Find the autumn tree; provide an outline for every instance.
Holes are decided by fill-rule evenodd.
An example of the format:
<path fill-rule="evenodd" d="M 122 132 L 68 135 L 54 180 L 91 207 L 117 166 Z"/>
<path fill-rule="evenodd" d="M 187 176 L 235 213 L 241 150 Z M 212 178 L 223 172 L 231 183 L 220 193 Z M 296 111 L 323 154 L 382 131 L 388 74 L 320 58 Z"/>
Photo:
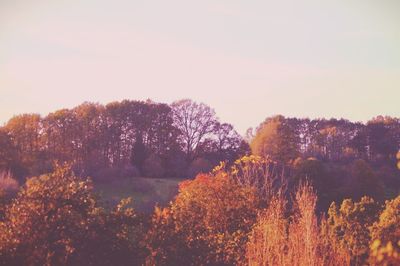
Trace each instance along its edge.
<path fill-rule="evenodd" d="M 274 160 L 284 163 L 286 163 L 298 156 L 298 138 L 296 133 L 288 122 L 290 121 L 281 116 L 275 116 L 267 119 L 258 127 L 257 132 L 250 145 L 252 150 L 253 154 L 263 156 L 270 156 Z"/>
<path fill-rule="evenodd" d="M 149 248 L 152 255 L 152 260 L 157 260 L 155 264 L 160 265 L 170 265 L 179 261 L 179 265 L 197 265 L 201 264 L 216 265 L 227 265 L 238 264 L 244 257 L 244 245 L 247 241 L 247 234 L 255 220 L 259 206 L 259 200 L 253 188 L 239 185 L 224 172 L 219 172 L 214 175 L 201 174 L 191 181 L 186 181 L 180 184 L 179 193 L 168 209 L 154 214 L 152 228 L 148 235 Z M 157 232 L 156 227 L 166 231 Z"/>
<path fill-rule="evenodd" d="M 372 225 L 371 230 L 371 247 L 370 262 L 373 264 L 377 264 L 384 265 L 385 263 L 394 265 L 400 263 L 400 195 L 394 199 L 385 202 L 385 207 L 379 216 L 379 219 Z"/>
<path fill-rule="evenodd" d="M 372 198 L 364 197 L 358 202 L 354 202 L 353 200 L 349 199 L 344 200 L 339 207 L 333 202 L 328 212 L 328 222 L 332 236 L 339 241 L 342 249 L 348 250 L 352 265 L 362 265 L 367 262 L 369 251 L 369 246 L 371 239 L 369 229 L 377 219 L 379 212 L 379 206 Z"/>
<path fill-rule="evenodd" d="M 40 172 L 39 166 L 38 162 L 42 153 L 42 141 L 40 132 L 42 128 L 41 119 L 40 115 L 36 114 L 24 114 L 13 117 L 9 120 L 4 127 L 5 132 L 9 135 L 11 139 L 13 144 L 16 148 L 22 165 L 27 173 L 24 174 L 35 174 Z"/>
<path fill-rule="evenodd" d="M 0 128 L 0 171 L 10 171 L 8 170 L 14 171 L 18 169 L 15 169 L 18 165 L 19 162 L 17 149 L 16 148 L 13 143 L 10 136 L 4 129 Z"/>

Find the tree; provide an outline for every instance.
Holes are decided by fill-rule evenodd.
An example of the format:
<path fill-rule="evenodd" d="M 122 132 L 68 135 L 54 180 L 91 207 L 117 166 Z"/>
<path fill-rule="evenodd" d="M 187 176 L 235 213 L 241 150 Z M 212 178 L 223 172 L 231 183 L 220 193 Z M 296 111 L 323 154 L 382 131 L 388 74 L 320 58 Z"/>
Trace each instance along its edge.
<path fill-rule="evenodd" d="M 62 162 L 73 163 L 74 160 L 79 152 L 79 148 L 76 144 L 78 139 L 77 122 L 77 118 L 72 110 L 66 109 L 61 109 L 46 116 L 43 120 L 43 141 L 46 148 L 46 163 L 51 165 L 53 160 L 57 160 L 58 162 Z"/>
<path fill-rule="evenodd" d="M 132 164 L 137 167 L 141 174 L 143 174 L 143 171 L 144 163 L 146 159 L 146 148 L 143 142 L 142 136 L 139 132 L 136 137 L 135 143 L 132 148 L 132 152 L 131 159 Z"/>
<path fill-rule="evenodd" d="M 353 202 L 353 200 L 349 199 L 344 200 L 338 209 L 335 203 L 332 203 L 328 211 L 328 222 L 330 229 L 333 238 L 337 239 L 343 249 L 348 251 L 351 258 L 351 265 L 362 265 L 367 261 L 369 252 L 369 246 L 371 239 L 369 229 L 376 220 L 379 213 L 379 206 L 372 198 L 364 197 L 358 202 Z"/>
<path fill-rule="evenodd" d="M 36 114 L 22 114 L 14 117 L 10 119 L 4 127 L 4 129 L 10 137 L 13 143 L 16 148 L 22 165 L 28 173 L 24 174 L 36 174 L 40 172 L 40 157 L 42 154 L 42 143 L 41 132 L 42 126 L 41 119 L 40 115 Z"/>
<path fill-rule="evenodd" d="M 188 159 L 189 160 L 193 159 L 197 148 L 202 142 L 208 134 L 212 133 L 216 120 L 215 113 L 213 109 L 203 103 L 198 103 L 191 101 L 193 100 L 185 99 L 174 102 L 172 105 L 173 111 L 173 118 L 175 127 L 181 132 L 180 140 L 184 148 L 184 150 Z"/>
<path fill-rule="evenodd" d="M 270 156 L 274 160 L 278 161 L 282 163 L 286 163 L 294 159 L 298 156 L 298 138 L 296 133 L 293 128 L 283 116 L 277 116 L 270 118 L 266 119 L 259 127 L 255 136 L 250 144 L 253 154 L 261 156 Z"/>
<path fill-rule="evenodd" d="M 379 240 L 381 243 L 386 244 L 390 241 L 395 246 L 400 240 L 400 195 L 394 199 L 389 201 L 389 200 L 385 202 L 385 207 L 379 216 L 379 220 L 374 223 L 371 229 L 371 234 L 372 240 Z M 400 250 L 397 251 L 400 252 Z"/>
<path fill-rule="evenodd" d="M 213 129 L 213 136 L 211 153 L 216 157 L 215 163 L 222 161 L 226 161 L 231 164 L 233 161 L 246 154 L 248 145 L 238 133 L 231 124 L 225 123 L 216 122 Z"/>
<path fill-rule="evenodd" d="M 179 193 L 169 208 L 161 212 L 156 213 L 153 222 L 148 241 L 152 260 L 157 260 L 156 265 L 203 265 L 234 265 L 240 263 L 244 257 L 244 244 L 247 240 L 247 235 L 256 218 L 259 207 L 259 200 L 253 188 L 239 185 L 235 182 L 224 172 L 220 172 L 215 175 L 200 174 L 192 181 L 185 181 L 180 184 Z M 157 232 L 156 227 L 166 231 Z"/>
<path fill-rule="evenodd" d="M 389 117 L 382 117 L 380 116 L 368 122 L 366 126 L 368 136 L 370 153 L 370 159 L 376 161 L 382 161 L 391 162 L 394 158 L 398 150 L 400 143 L 398 134 L 400 126 L 399 122 Z"/>
<path fill-rule="evenodd" d="M 18 162 L 18 154 L 16 148 L 12 142 L 11 138 L 10 137 L 4 129 L 0 128 L 0 172 L 3 171 L 9 171 L 9 170 L 13 171 L 17 170 L 14 168 L 17 166 Z"/>

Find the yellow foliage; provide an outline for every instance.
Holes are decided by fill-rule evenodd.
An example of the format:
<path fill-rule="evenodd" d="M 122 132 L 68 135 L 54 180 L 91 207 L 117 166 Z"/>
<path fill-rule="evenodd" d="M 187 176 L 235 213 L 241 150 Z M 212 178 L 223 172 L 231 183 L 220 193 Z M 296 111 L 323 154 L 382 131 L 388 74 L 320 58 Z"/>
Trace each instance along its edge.
<path fill-rule="evenodd" d="M 379 240 L 375 240 L 371 245 L 370 250 L 370 261 L 371 265 L 385 265 L 383 266 L 392 265 L 399 265 L 400 263 L 400 239 L 397 243 L 393 244 L 389 241 L 386 245 L 384 244 Z"/>

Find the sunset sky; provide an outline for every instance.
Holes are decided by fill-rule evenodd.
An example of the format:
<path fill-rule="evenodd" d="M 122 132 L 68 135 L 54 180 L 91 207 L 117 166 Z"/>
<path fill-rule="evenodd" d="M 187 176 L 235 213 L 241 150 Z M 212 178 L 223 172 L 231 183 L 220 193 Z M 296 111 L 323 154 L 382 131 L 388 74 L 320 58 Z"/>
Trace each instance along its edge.
<path fill-rule="evenodd" d="M 16 114 L 30 112 L 45 114 L 58 109 L 73 107 L 85 101 L 104 103 L 123 99 L 144 100 L 149 98 L 155 101 L 169 103 L 180 98 L 189 98 L 209 104 L 223 121 L 233 123 L 241 134 L 249 127 L 257 125 L 268 116 L 276 114 L 300 117 L 342 117 L 355 121 L 365 121 L 380 114 L 400 117 L 400 0 L 272 1 L 224 1 L 154 0 L 128 1 L 0 0 L 0 125 Z"/>

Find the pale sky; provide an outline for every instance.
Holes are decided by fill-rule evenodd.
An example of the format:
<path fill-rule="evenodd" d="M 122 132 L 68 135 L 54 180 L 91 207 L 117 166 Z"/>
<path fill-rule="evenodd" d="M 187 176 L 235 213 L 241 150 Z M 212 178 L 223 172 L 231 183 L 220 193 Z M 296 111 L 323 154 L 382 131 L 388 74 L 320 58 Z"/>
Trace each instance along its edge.
<path fill-rule="evenodd" d="M 365 121 L 377 115 L 400 116 L 400 1 L 396 0 L 293 0 L 227 1 L 153 0 L 130 1 L 72 0 L 0 0 L 0 125 L 17 113 L 40 113 L 44 115 L 57 109 L 74 107 L 85 101 L 104 103 L 123 99 L 144 100 L 149 98 L 155 101 L 169 103 L 177 99 L 188 98 L 206 103 L 213 107 L 222 121 L 232 123 L 242 134 L 249 126 L 256 126 L 267 117 L 276 114 L 300 117 L 346 118 L 355 121 Z"/>

